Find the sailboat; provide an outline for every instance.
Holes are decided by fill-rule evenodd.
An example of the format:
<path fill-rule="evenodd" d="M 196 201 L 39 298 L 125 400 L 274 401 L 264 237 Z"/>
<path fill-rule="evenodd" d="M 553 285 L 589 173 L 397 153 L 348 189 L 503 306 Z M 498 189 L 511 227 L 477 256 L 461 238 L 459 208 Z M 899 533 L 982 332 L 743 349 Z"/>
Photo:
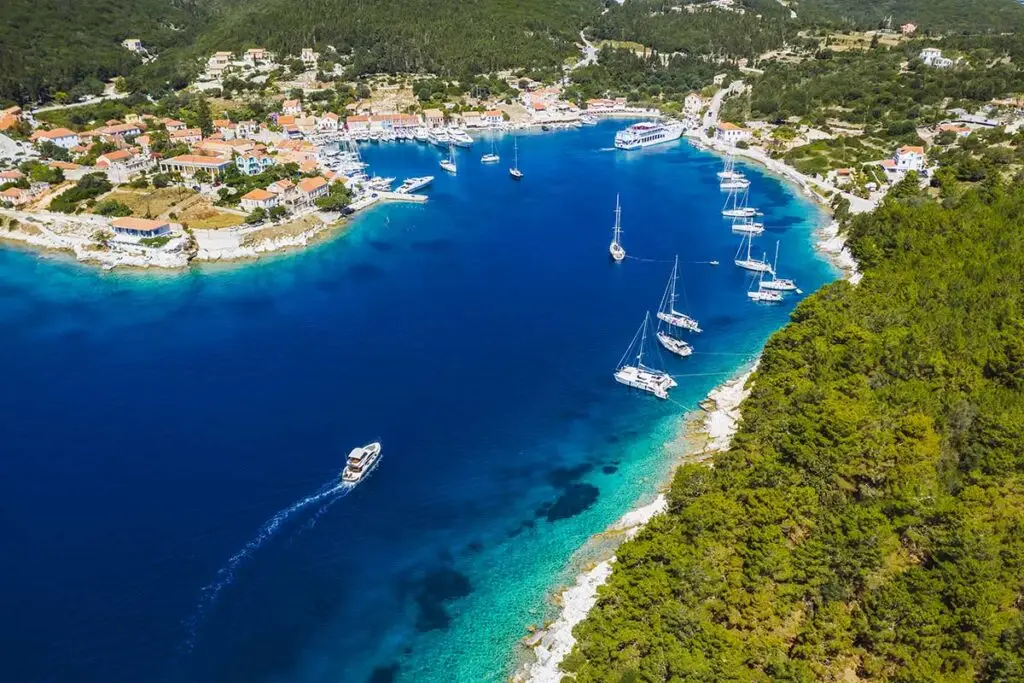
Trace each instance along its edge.
<path fill-rule="evenodd" d="M 659 307 L 657 318 L 671 326 L 676 327 L 698 333 L 702 331 L 697 321 L 691 317 L 675 310 L 675 304 L 677 300 L 676 286 L 678 278 L 678 254 L 675 259 L 673 268 Z"/>
<path fill-rule="evenodd" d="M 489 153 L 485 154 L 481 158 L 481 163 L 496 163 L 500 161 L 500 156 L 496 152 L 494 140 L 492 136 L 491 143 L 491 148 Z"/>
<path fill-rule="evenodd" d="M 747 188 L 743 188 L 742 199 L 739 199 L 740 189 L 730 190 L 725 203 L 723 206 L 722 215 L 727 218 L 751 218 L 757 216 L 758 212 L 755 208 L 747 206 L 748 196 L 748 192 Z"/>
<path fill-rule="evenodd" d="M 523 173 L 519 170 L 518 165 L 518 150 L 517 139 L 514 139 L 514 161 L 513 166 L 509 168 L 509 173 L 511 177 L 515 180 L 519 180 L 523 178 Z"/>
<path fill-rule="evenodd" d="M 452 174 L 457 174 L 457 167 L 455 162 L 454 149 L 454 145 L 449 142 L 449 154 L 447 158 L 441 160 L 440 165 L 442 169 Z"/>
<path fill-rule="evenodd" d="M 621 229 L 621 208 L 618 193 L 616 199 L 615 218 L 615 222 L 613 230 L 613 238 L 609 246 L 609 252 L 612 259 L 617 262 L 621 262 L 626 257 L 626 252 L 620 243 Z"/>
<path fill-rule="evenodd" d="M 616 368 L 614 375 L 616 381 L 627 386 L 649 392 L 661 399 L 667 399 L 669 390 L 678 384 L 668 373 L 643 365 L 643 359 L 650 316 L 647 312 L 643 322 Z M 636 351 L 635 360 L 633 355 Z"/>
<path fill-rule="evenodd" d="M 783 299 L 781 292 L 771 290 L 764 287 L 764 271 L 760 271 L 758 281 L 758 288 L 747 292 L 747 295 L 752 301 L 760 303 L 774 303 L 781 302 Z"/>
<path fill-rule="evenodd" d="M 743 173 L 735 170 L 734 165 L 734 159 L 732 155 L 726 156 L 724 170 L 717 173 L 720 183 L 720 189 L 725 190 L 744 189 L 748 187 L 750 183 Z"/>
<path fill-rule="evenodd" d="M 776 246 L 775 261 L 771 273 L 771 280 L 761 283 L 760 287 L 763 289 L 781 292 L 790 291 L 800 292 L 793 280 L 781 278 L 776 277 L 779 246 L 778 240 Z"/>
<path fill-rule="evenodd" d="M 773 273 L 772 266 L 764 260 L 756 260 L 751 257 L 752 236 L 746 234 L 737 251 L 734 260 L 735 265 L 746 270 L 763 273 L 764 272 Z M 745 260 L 738 258 L 745 242 L 747 247 Z"/>
<path fill-rule="evenodd" d="M 765 227 L 762 222 L 757 222 L 752 218 L 734 219 L 732 226 L 732 232 L 740 234 L 745 234 L 754 236 L 758 236 L 764 233 Z"/>

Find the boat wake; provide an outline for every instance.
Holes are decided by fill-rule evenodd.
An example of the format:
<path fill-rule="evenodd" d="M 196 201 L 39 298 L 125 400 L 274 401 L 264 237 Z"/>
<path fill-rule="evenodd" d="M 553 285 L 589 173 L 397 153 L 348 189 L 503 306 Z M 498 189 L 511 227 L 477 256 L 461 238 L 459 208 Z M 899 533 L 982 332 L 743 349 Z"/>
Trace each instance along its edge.
<path fill-rule="evenodd" d="M 315 522 L 333 503 L 351 492 L 355 485 L 332 480 L 323 486 L 315 493 L 306 497 L 279 511 L 261 526 L 257 534 L 232 556 L 222 568 L 218 570 L 215 579 L 201 590 L 201 596 L 194 613 L 187 623 L 188 635 L 182 649 L 188 651 L 192 650 L 195 643 L 197 628 L 222 591 L 233 583 L 238 569 L 267 541 L 273 537 L 286 522 L 303 510 L 318 503 L 324 503 L 311 520 Z"/>

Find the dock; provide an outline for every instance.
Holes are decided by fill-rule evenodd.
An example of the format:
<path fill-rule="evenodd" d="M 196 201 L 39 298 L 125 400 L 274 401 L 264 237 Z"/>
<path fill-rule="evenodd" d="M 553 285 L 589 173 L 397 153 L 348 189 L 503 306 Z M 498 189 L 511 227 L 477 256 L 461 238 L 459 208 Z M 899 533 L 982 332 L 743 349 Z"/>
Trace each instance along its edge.
<path fill-rule="evenodd" d="M 427 201 L 427 195 L 395 192 L 387 191 L 389 192 L 378 192 L 380 200 L 400 201 L 420 203 Z"/>

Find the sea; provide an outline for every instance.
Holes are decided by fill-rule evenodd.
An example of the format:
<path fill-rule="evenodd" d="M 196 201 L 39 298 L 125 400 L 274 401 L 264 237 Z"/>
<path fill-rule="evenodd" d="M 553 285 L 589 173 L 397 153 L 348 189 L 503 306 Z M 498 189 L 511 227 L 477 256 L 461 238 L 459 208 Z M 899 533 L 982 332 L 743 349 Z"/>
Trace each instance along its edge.
<path fill-rule="evenodd" d="M 363 146 L 371 172 L 383 176 L 436 175 L 425 204 L 386 204 L 358 214 L 346 228 L 310 248 L 250 263 L 202 265 L 180 272 L 105 272 L 55 255 L 0 248 L 0 529 L 4 546 L 0 574 L 0 679 L 18 683 L 291 683 L 506 680 L 528 627 L 552 615 L 548 598 L 558 585 L 573 583 L 572 553 L 635 505 L 650 501 L 665 477 L 684 415 L 714 387 L 749 364 L 803 296 L 766 306 L 747 300 L 752 277 L 732 264 L 740 240 L 721 217 L 720 158 L 682 141 L 627 153 L 610 148 L 620 120 L 591 127 L 518 136 L 521 183 L 507 175 L 513 140 L 508 134 L 457 151 L 457 177 L 438 169 L 443 151 L 411 142 Z M 838 276 L 814 248 L 814 231 L 826 217 L 794 187 L 742 162 L 768 230 L 754 245 L 771 259 L 779 242 L 779 271 L 809 293 Z M 675 375 L 679 384 L 667 402 L 617 385 L 612 375 L 647 312 L 656 312 L 676 254 L 680 263 L 680 307 L 701 321 L 692 356 L 679 360 L 649 344 L 644 360 Z M 349 449 L 379 439 L 384 454 L 373 474 L 353 489 L 338 487 L 339 473 Z M 614 265 L 607 257 L 618 194 L 627 261 Z M 478 162 L 493 142 L 503 161 L 492 166 Z"/>

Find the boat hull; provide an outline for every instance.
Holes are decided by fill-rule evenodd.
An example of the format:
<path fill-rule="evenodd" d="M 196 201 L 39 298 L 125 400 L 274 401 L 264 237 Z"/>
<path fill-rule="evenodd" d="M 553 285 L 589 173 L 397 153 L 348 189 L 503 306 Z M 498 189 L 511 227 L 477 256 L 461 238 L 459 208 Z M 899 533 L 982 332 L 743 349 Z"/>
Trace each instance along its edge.
<path fill-rule="evenodd" d="M 620 245 L 614 242 L 609 246 L 609 255 L 615 262 L 619 262 L 623 261 L 626 255 L 625 251 Z"/>
<path fill-rule="evenodd" d="M 684 341 L 672 337 L 664 332 L 659 332 L 656 336 L 661 346 L 670 352 L 680 357 L 686 357 L 692 355 L 694 348 Z"/>
<path fill-rule="evenodd" d="M 676 382 L 666 374 L 660 373 L 652 373 L 633 366 L 626 366 L 617 371 L 614 375 L 616 381 L 623 385 L 650 393 L 661 399 L 668 399 L 668 390 L 676 386 Z"/>
<path fill-rule="evenodd" d="M 702 331 L 697 321 L 685 315 L 660 311 L 656 314 L 658 319 L 672 326 L 698 333 Z"/>
<path fill-rule="evenodd" d="M 772 271 L 771 265 L 763 261 L 759 261 L 743 259 L 734 260 L 735 265 L 745 270 L 761 273 L 771 273 Z"/>
<path fill-rule="evenodd" d="M 666 143 L 678 140 L 682 135 L 684 128 L 682 124 L 671 124 L 663 127 L 660 134 L 645 137 L 641 135 L 637 136 L 635 140 L 623 136 L 621 132 L 617 134 L 614 144 L 615 148 L 621 150 L 627 150 L 639 149 Z"/>

